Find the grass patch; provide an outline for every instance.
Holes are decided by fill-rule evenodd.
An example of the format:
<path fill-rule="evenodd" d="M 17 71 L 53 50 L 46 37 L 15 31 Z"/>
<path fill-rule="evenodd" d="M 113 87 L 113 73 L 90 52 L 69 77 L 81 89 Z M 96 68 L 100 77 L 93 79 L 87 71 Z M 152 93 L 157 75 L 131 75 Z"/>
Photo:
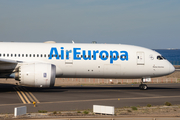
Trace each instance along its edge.
<path fill-rule="evenodd" d="M 151 104 L 147 104 L 147 107 L 152 107 L 152 105 Z"/>
<path fill-rule="evenodd" d="M 82 113 L 79 111 L 77 111 L 77 113 Z"/>
<path fill-rule="evenodd" d="M 85 114 L 89 114 L 89 112 L 87 111 L 82 112 Z"/>
<path fill-rule="evenodd" d="M 138 110 L 137 107 L 133 106 L 132 107 L 131 106 L 132 110 Z"/>
<path fill-rule="evenodd" d="M 121 82 L 118 82 L 118 84 L 121 84 Z"/>
<path fill-rule="evenodd" d="M 165 102 L 166 107 L 167 106 L 170 106 L 173 105 L 169 102 Z"/>
<path fill-rule="evenodd" d="M 134 82 L 131 84 L 138 84 L 140 83 Z"/>
<path fill-rule="evenodd" d="M 47 111 L 45 110 L 38 110 L 38 113 L 47 113 Z"/>
<path fill-rule="evenodd" d="M 53 111 L 53 114 L 57 114 L 57 112 L 55 111 Z"/>

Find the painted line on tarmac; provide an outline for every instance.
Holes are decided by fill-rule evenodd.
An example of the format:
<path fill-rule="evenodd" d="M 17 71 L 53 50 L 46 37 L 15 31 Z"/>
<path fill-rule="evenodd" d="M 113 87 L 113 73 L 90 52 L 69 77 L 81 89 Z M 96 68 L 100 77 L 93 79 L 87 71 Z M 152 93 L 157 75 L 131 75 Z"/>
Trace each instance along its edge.
<path fill-rule="evenodd" d="M 28 104 L 32 103 L 28 100 L 28 99 L 24 92 L 25 91 L 20 90 L 20 87 L 16 87 L 20 92 Z"/>
<path fill-rule="evenodd" d="M 103 101 L 116 100 L 120 100 L 118 99 L 122 100 L 137 99 L 149 99 L 164 98 L 173 98 L 180 97 L 180 96 L 159 96 L 155 97 L 144 97 L 130 98 L 118 98 L 104 99 L 99 99 L 85 100 L 79 100 L 65 101 L 61 101 L 47 102 L 41 102 L 41 104 L 45 104 L 58 103 L 63 103 L 78 102 L 86 102 L 99 101 Z"/>
<path fill-rule="evenodd" d="M 24 88 L 32 97 L 34 100 L 32 102 L 34 101 L 38 103 L 40 103 L 38 99 L 29 91 L 25 88 Z"/>
<path fill-rule="evenodd" d="M 180 96 L 159 96 L 155 97 L 144 97 L 130 98 L 118 98 L 104 99 L 99 99 L 85 100 L 79 100 L 65 101 L 61 101 L 47 102 L 42 102 L 38 104 L 45 104 L 60 103 L 68 103 L 73 102 L 71 103 L 76 102 L 85 102 L 100 101 L 105 101 L 116 100 L 120 100 L 118 99 L 122 100 L 135 99 L 149 99 L 164 98 L 178 98 L 179 97 L 180 99 Z M 13 105 L 22 105 L 22 103 L 18 103 L 14 104 L 0 104 L 0 106 Z"/>
<path fill-rule="evenodd" d="M 29 91 L 25 88 L 20 86 L 18 87 L 17 85 L 16 87 L 12 87 L 15 89 L 23 103 L 24 104 L 30 104 L 34 102 L 39 103 L 40 103 L 34 95 Z"/>
<path fill-rule="evenodd" d="M 18 94 L 24 105 L 25 103 L 26 105 L 26 102 L 18 90 L 14 87 L 13 88 Z"/>

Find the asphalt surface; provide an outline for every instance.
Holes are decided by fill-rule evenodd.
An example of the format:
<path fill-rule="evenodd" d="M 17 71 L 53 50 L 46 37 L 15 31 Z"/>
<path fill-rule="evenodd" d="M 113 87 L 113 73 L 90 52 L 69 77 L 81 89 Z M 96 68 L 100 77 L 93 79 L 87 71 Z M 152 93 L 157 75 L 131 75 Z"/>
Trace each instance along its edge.
<path fill-rule="evenodd" d="M 167 101 L 173 104 L 180 104 L 180 84 L 176 83 L 171 84 L 147 84 L 149 88 L 148 90 L 139 90 L 138 83 L 132 86 L 131 84 L 125 85 L 111 85 L 77 86 L 68 86 L 60 87 L 62 86 L 51 88 L 34 88 L 17 86 L 9 84 L 0 84 L 0 113 L 14 113 L 14 108 L 21 106 L 27 106 L 27 112 L 38 112 L 38 110 L 56 111 L 77 110 L 92 109 L 94 105 L 102 105 L 113 106 L 116 108 L 122 107 L 137 106 L 146 106 L 147 104 L 156 105 L 163 105 Z M 34 100 L 37 104 L 36 108 L 33 104 Z"/>

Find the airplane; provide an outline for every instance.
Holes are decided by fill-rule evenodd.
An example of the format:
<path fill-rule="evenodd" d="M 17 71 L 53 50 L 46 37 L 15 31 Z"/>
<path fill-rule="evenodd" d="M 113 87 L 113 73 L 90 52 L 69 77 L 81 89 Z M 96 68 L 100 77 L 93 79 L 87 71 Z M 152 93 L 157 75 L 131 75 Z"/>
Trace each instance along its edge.
<path fill-rule="evenodd" d="M 55 83 L 55 78 L 108 78 L 131 79 L 141 79 L 142 81 L 139 87 L 141 90 L 145 90 L 149 87 L 143 83 L 151 82 L 151 78 L 156 77 L 167 75 L 173 73 L 175 70 L 174 66 L 160 54 L 153 50 L 147 48 L 130 45 L 120 44 L 96 44 L 88 43 L 90 44 L 76 43 L 57 43 L 52 41 L 48 41 L 44 43 L 11 42 L 0 42 L 0 78 L 13 78 L 18 81 L 20 85 L 35 87 L 53 87 Z"/>

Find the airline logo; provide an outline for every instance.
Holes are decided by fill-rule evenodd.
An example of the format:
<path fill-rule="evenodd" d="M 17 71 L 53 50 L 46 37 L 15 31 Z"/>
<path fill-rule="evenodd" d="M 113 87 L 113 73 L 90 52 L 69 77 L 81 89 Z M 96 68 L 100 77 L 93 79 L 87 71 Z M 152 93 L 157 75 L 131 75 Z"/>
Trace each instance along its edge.
<path fill-rule="evenodd" d="M 128 61 L 128 52 L 126 51 L 111 51 L 101 50 L 103 51 L 97 50 L 81 50 L 81 48 L 73 48 L 73 53 L 72 50 L 64 50 L 64 47 L 61 47 L 60 50 L 60 54 L 59 54 L 57 49 L 56 47 L 52 47 L 50 51 L 49 58 L 47 59 L 52 59 L 54 57 L 58 60 L 65 60 L 63 59 L 69 60 L 69 55 L 72 54 L 73 54 L 73 60 L 82 60 L 80 59 L 89 60 L 97 60 L 97 58 L 99 58 L 104 61 L 106 60 L 110 60 L 111 65 L 113 62 L 118 60 L 118 59 L 122 61 Z M 81 56 L 82 54 L 82 58 Z"/>

